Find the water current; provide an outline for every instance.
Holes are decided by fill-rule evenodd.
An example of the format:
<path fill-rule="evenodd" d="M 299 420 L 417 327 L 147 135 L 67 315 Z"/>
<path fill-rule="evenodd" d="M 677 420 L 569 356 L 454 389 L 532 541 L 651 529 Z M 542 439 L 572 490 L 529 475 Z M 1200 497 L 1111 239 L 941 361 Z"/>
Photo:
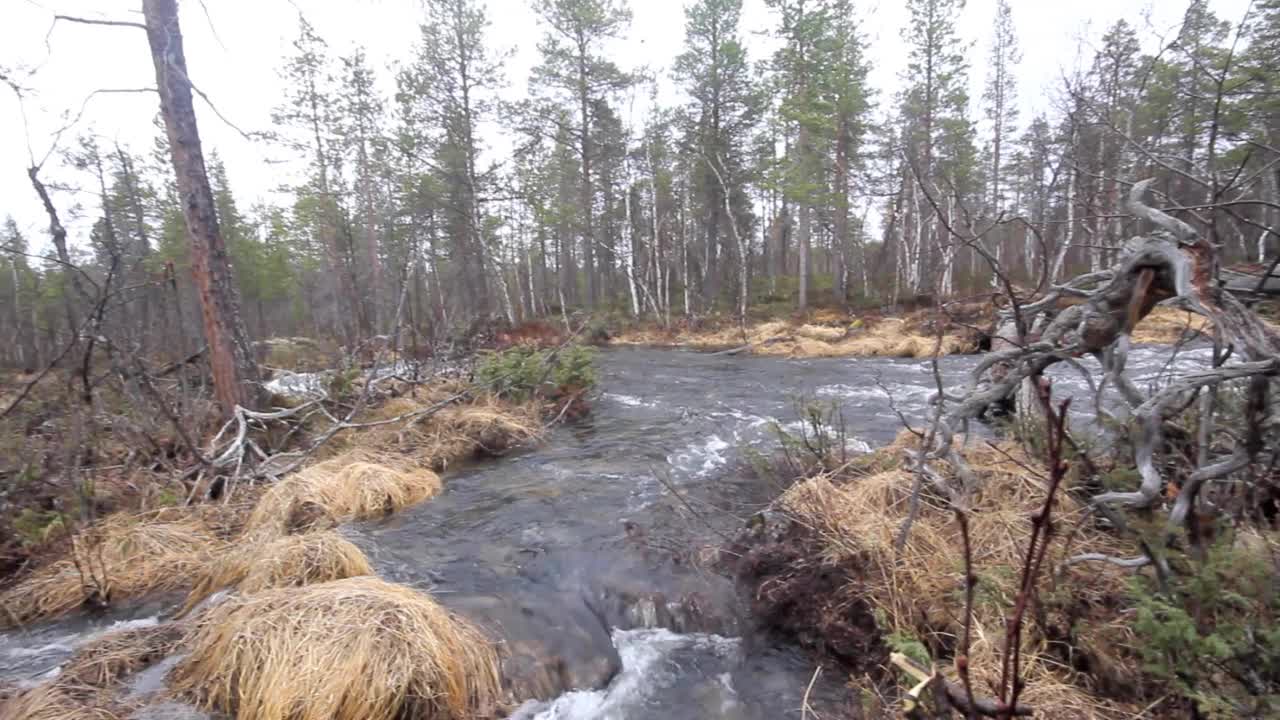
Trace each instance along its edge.
<path fill-rule="evenodd" d="M 524 720 L 716 720 L 758 720 L 798 717 L 806 688 L 813 706 L 833 708 L 846 700 L 838 672 L 822 673 L 810 689 L 816 662 L 796 649 L 758 635 L 734 586 L 711 567 L 712 550 L 779 491 L 745 468 L 751 449 L 766 452 L 776 445 L 776 426 L 797 428 L 800 399 L 830 402 L 843 416 L 850 453 L 892 441 L 905 420 L 921 422 L 936 384 L 929 361 L 906 359 L 783 359 L 644 349 L 610 349 L 599 357 L 600 391 L 587 421 L 557 428 L 545 442 L 505 457 L 452 470 L 442 495 L 383 521 L 350 525 L 343 531 L 367 552 L 381 576 L 428 591 L 449 607 L 483 625 L 507 647 L 508 671 L 525 702 L 512 717 Z M 95 618 L 76 617 L 0 636 L 0 682 L 32 683 L 53 674 L 77 645 L 111 628 L 156 621 L 172 608 L 160 600 Z M 1160 381 L 1169 368 L 1167 348 L 1137 348 L 1128 365 L 1140 388 Z M 961 390 L 978 358 L 957 355 L 940 361 L 941 379 L 950 393 Z M 1074 395 L 1079 406 L 1093 401 L 1079 371 L 1060 366 L 1053 374 L 1058 393 Z M 145 709 L 140 718 L 199 718 L 193 710 L 168 701 Z M 1174 362 L 1177 370 L 1205 365 L 1208 349 L 1183 351 Z M 152 670 L 134 682 L 160 684 L 164 674 Z M 1083 361 L 1096 380 L 1097 363 Z"/>

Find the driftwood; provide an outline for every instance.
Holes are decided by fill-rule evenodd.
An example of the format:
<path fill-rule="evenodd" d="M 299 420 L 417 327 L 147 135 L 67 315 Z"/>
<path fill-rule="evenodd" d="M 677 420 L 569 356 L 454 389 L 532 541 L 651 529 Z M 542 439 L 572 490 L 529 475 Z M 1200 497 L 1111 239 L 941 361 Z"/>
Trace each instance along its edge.
<path fill-rule="evenodd" d="M 991 352 L 978 363 L 961 395 L 940 394 L 936 401 L 944 404 L 932 444 L 912 458 L 932 487 L 944 497 L 957 501 L 971 493 L 975 479 L 954 447 L 954 437 L 992 405 L 1033 396 L 1028 392 L 1045 369 L 1059 363 L 1077 364 L 1075 359 L 1089 354 L 1101 360 L 1106 374 L 1096 392 L 1098 413 L 1106 413 L 1099 401 L 1106 386 L 1114 384 L 1130 407 L 1129 422 L 1134 429 L 1134 463 L 1141 476 L 1140 486 L 1129 492 L 1105 492 L 1094 497 L 1094 504 L 1118 507 L 1148 507 L 1160 496 L 1165 482 L 1156 459 L 1164 443 L 1164 428 L 1171 413 L 1182 410 L 1191 394 L 1232 381 L 1259 378 L 1251 386 L 1255 431 L 1231 453 L 1207 456 L 1191 473 L 1168 519 L 1171 530 L 1189 520 L 1196 493 L 1206 483 L 1234 472 L 1248 464 L 1264 443 L 1263 436 L 1279 423 L 1266 402 L 1268 379 L 1280 376 L 1280 333 L 1265 323 L 1221 282 L 1215 247 L 1186 223 L 1142 203 L 1150 179 L 1134 185 L 1127 202 L 1130 213 L 1155 225 L 1157 230 L 1131 239 L 1118 263 L 1110 270 L 1084 275 L 1048 291 L 1042 298 L 1003 311 Z M 1217 344 L 1230 350 L 1241 362 L 1185 375 L 1147 397 L 1124 375 L 1132 328 L 1159 303 L 1184 309 L 1209 319 Z M 948 480 L 929 466 L 937 461 L 951 465 L 955 480 Z M 1058 310 L 1061 299 L 1077 299 L 1077 304 Z M 1035 409 L 1035 402 L 1023 402 L 1019 410 Z"/>

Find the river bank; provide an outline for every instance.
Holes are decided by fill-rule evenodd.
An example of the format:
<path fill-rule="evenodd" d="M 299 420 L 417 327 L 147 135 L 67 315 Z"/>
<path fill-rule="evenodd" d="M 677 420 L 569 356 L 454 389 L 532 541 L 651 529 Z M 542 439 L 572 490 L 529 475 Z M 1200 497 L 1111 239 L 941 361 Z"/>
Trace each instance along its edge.
<path fill-rule="evenodd" d="M 653 323 L 623 326 L 610 334 L 608 343 L 620 346 L 660 347 L 790 358 L 855 357 L 924 358 L 939 355 L 970 354 L 989 348 L 996 310 L 988 305 L 969 303 L 941 310 L 917 310 L 897 317 L 858 311 L 818 310 L 806 316 L 751 320 L 744 326 L 729 318 L 713 317 L 697 324 L 679 323 L 668 327 Z M 1203 319 L 1180 310 L 1157 307 L 1135 328 L 1132 341 L 1144 344 L 1169 344 L 1210 331 Z"/>
<path fill-rule="evenodd" d="M 877 475 L 866 465 L 817 494 L 813 477 L 788 490 L 789 480 L 762 471 L 784 435 L 800 434 L 813 406 L 840 423 L 826 445 L 850 461 L 878 463 L 901 447 L 902 418 L 917 424 L 926 417 L 934 380 L 929 361 L 897 358 L 779 358 L 615 347 L 602 353 L 597 368 L 600 389 L 589 415 L 497 460 L 448 465 L 437 490 L 419 470 L 417 492 L 387 516 L 385 503 L 370 517 L 340 511 L 336 528 L 305 501 L 280 524 L 306 530 L 274 539 L 297 550 L 295 568 L 317 568 L 310 587 L 344 590 L 279 599 L 268 590 L 262 605 L 226 605 L 218 625 L 255 635 L 250 616 L 325 618 L 348 597 L 370 597 L 369 587 L 348 584 L 363 577 L 412 591 L 410 606 L 383 592 L 374 593 L 378 617 L 400 618 L 426 598 L 455 622 L 482 633 L 493 650 L 501 691 L 495 696 L 485 660 L 473 661 L 459 692 L 493 716 L 555 720 L 614 718 L 774 720 L 807 705 L 828 717 L 866 717 L 873 708 L 894 708 L 898 683 L 883 661 L 898 630 L 910 627 L 877 612 L 884 602 L 867 573 L 877 565 L 851 562 L 851 552 L 822 534 L 780 544 L 794 555 L 773 554 L 768 546 L 804 509 L 848 491 L 852 479 Z M 94 657 L 106 631 L 159 627 L 143 647 L 159 648 L 115 664 L 129 674 L 108 674 L 113 695 L 131 704 L 118 715 L 205 717 L 191 702 L 221 704 L 216 696 L 190 692 L 180 678 L 221 675 L 217 637 L 200 642 L 201 673 L 174 671 L 184 652 L 166 644 L 176 622 L 189 623 L 230 596 L 216 591 L 186 620 L 174 617 L 186 598 L 160 593 L 91 614 L 78 613 L 0 635 L 0 678 L 24 687 L 82 676 L 73 655 Z M 243 598 L 263 597 L 253 556 L 281 556 L 253 544 L 250 557 L 228 553 L 212 586 L 235 584 Z M 1168 350 L 1139 347 L 1129 357 L 1135 378 L 1148 383 L 1167 376 Z M 947 385 L 959 386 L 979 359 L 961 355 L 942 358 L 940 370 Z M 323 472 L 281 493 L 297 498 L 333 496 L 320 490 L 336 473 Z M 368 613 L 344 621 L 356 638 L 375 639 L 385 622 L 365 623 Z M 1053 375 L 1063 392 L 1088 395 L 1088 385 L 1073 371 Z M 1182 352 L 1174 369 L 1203 365 L 1209 360 L 1203 349 Z M 756 571 L 732 573 L 731 554 L 756 557 Z M 97 700 L 99 691 L 63 687 L 61 698 Z M 301 656 L 276 667 L 285 674 L 317 666 Z M 285 645 L 311 636 L 300 626 Z M 406 474 L 392 463 L 380 478 Z M 902 503 L 888 502 L 887 525 Z M 348 558 L 342 563 L 312 563 L 314 558 Z M 935 640 L 949 632 L 942 617 Z M 955 579 L 952 567 L 937 582 Z"/>

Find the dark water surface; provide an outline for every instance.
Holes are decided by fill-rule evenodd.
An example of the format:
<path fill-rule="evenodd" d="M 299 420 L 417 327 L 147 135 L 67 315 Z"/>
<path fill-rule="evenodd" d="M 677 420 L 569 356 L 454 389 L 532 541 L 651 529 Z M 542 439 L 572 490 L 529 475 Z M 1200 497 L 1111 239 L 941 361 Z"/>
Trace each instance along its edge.
<path fill-rule="evenodd" d="M 756 637 L 732 585 L 708 567 L 712 548 L 778 492 L 744 470 L 747 447 L 767 451 L 776 445 L 775 424 L 797 428 L 797 398 L 808 397 L 835 403 L 844 418 L 850 452 L 890 442 L 901 428 L 900 414 L 915 423 L 924 418 L 935 383 L 928 361 L 875 358 L 798 360 L 717 356 L 670 350 L 616 349 L 601 353 L 600 392 L 588 421 L 559 429 L 537 447 L 449 472 L 442 495 L 380 523 L 360 523 L 345 530 L 369 555 L 381 576 L 430 591 L 442 602 L 490 629 L 509 646 L 509 669 L 530 701 L 513 716 L 526 719 L 765 719 L 800 717 L 800 704 L 816 668 L 803 654 Z M 0 682 L 31 682 L 54 672 L 76 645 L 116 623 L 150 623 L 166 609 L 152 604 L 107 618 L 66 620 L 19 633 L 0 634 Z M 1168 356 L 1167 348 L 1135 349 L 1129 365 L 1140 387 L 1157 380 Z M 825 672 L 813 686 L 810 703 L 827 711 L 847 701 L 837 672 Z M 940 361 L 944 385 L 953 393 L 962 389 L 976 357 L 949 357 Z M 1053 372 L 1060 393 L 1077 395 L 1077 403 L 1092 402 L 1078 373 L 1065 369 Z M 1197 350 L 1181 354 L 1178 367 L 1204 365 L 1207 351 Z M 150 717 L 179 717 L 168 707 L 156 709 Z"/>

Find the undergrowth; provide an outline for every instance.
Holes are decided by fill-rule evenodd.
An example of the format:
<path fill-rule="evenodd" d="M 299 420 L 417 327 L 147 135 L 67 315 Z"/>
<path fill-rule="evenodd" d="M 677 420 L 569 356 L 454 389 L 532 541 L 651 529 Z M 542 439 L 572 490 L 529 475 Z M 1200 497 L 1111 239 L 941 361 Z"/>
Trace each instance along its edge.
<path fill-rule="evenodd" d="M 1280 578 L 1273 558 L 1258 545 L 1267 541 L 1259 536 L 1228 533 L 1211 546 L 1203 559 L 1193 560 L 1183 574 L 1174 574 L 1163 587 L 1150 576 L 1136 575 L 1130 587 L 1130 599 L 1135 609 L 1133 625 L 1145 671 L 1169 683 L 1195 704 L 1198 713 L 1210 718 L 1273 717 L 1280 712 L 1280 627 L 1275 623 L 1280 609 Z"/>
<path fill-rule="evenodd" d="M 475 367 L 475 378 L 477 384 L 498 396 L 520 403 L 533 400 L 555 404 L 578 401 L 597 384 L 597 377 L 594 364 L 598 352 L 593 348 L 578 344 L 570 344 L 558 348 L 542 349 L 532 345 L 518 345 L 501 351 L 485 353 Z"/>

